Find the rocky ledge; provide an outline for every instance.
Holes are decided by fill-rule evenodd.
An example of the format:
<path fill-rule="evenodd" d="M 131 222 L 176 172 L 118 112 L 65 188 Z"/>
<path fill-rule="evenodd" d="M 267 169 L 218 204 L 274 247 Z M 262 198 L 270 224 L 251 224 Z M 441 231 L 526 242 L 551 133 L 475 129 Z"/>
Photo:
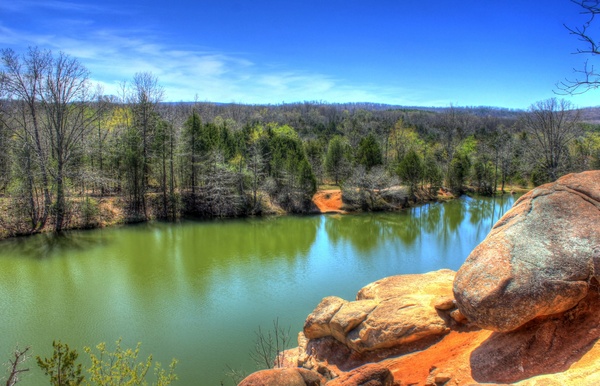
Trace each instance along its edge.
<path fill-rule="evenodd" d="M 522 197 L 494 227 L 486 239 L 472 252 L 458 272 L 444 270 L 418 275 L 393 276 L 368 285 L 359 291 L 354 302 L 335 297 L 326 297 L 306 319 L 303 331 L 299 335 L 299 346 L 282 354 L 286 368 L 256 372 L 239 385 L 462 385 L 486 384 L 547 385 L 600 385 L 600 289 L 600 170 L 564 176 L 554 183 L 541 186 Z"/>

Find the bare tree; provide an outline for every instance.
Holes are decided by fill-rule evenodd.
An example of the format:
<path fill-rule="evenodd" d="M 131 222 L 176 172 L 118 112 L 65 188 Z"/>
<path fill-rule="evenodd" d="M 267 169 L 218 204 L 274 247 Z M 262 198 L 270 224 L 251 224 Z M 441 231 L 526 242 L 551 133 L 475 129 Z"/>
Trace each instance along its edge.
<path fill-rule="evenodd" d="M 600 54 L 600 41 L 598 41 L 591 35 L 590 28 L 595 20 L 596 16 L 600 14 L 600 0 L 571 0 L 571 2 L 581 7 L 581 14 L 587 16 L 587 21 L 578 27 L 565 26 L 571 35 L 575 36 L 579 41 L 583 43 L 583 48 L 577 48 L 575 54 L 581 54 L 595 56 Z M 556 93 L 574 95 L 581 94 L 593 89 L 600 87 L 600 73 L 587 59 L 581 69 L 574 69 L 575 78 L 571 79 L 568 78 L 556 84 Z"/>
<path fill-rule="evenodd" d="M 574 109 L 570 102 L 553 98 L 538 102 L 532 105 L 523 119 L 524 127 L 530 138 L 531 144 L 529 148 L 532 160 L 538 164 L 546 174 L 547 179 L 552 181 L 558 178 L 568 156 L 568 145 L 579 136 L 581 129 L 579 123 L 579 111 Z"/>
<path fill-rule="evenodd" d="M 141 138 L 142 155 L 141 164 L 142 167 L 139 186 L 141 187 L 140 195 L 142 208 L 144 213 L 144 217 L 147 217 L 147 213 L 145 193 L 149 183 L 151 159 L 151 146 L 154 133 L 159 121 L 157 112 L 158 104 L 164 99 L 164 89 L 158 83 L 158 78 L 151 73 L 147 72 L 142 72 L 134 75 L 131 93 L 132 102 L 134 113 L 134 126 Z"/>
<path fill-rule="evenodd" d="M 2 84 L 7 97 L 11 99 L 10 105 L 12 112 L 8 114 L 5 122 L 15 136 L 22 144 L 22 163 L 24 186 L 23 193 L 27 196 L 26 200 L 28 204 L 32 231 L 38 230 L 44 227 L 49 216 L 51 204 L 51 198 L 47 166 L 49 156 L 46 144 L 42 134 L 39 109 L 44 79 L 52 60 L 51 53 L 31 47 L 26 55 L 20 56 L 10 49 L 1 50 L 1 60 L 3 69 Z M 34 169 L 39 169 L 43 199 L 42 208 L 38 208 L 36 196 L 36 188 L 34 178 Z"/>
<path fill-rule="evenodd" d="M 30 348 L 31 347 L 27 347 L 21 351 L 17 346 L 13 354 L 13 358 L 8 360 L 8 366 L 9 372 L 8 377 L 6 382 L 6 386 L 13 386 L 19 382 L 21 373 L 29 371 L 29 368 L 22 368 L 21 365 L 29 358 L 27 354 Z"/>
<path fill-rule="evenodd" d="M 55 231 L 59 232 L 63 229 L 66 212 L 65 184 L 70 164 L 77 153 L 81 151 L 84 138 L 91 129 L 96 117 L 95 111 L 91 109 L 91 98 L 89 80 L 89 72 L 77 59 L 60 52 L 56 58 L 52 58 L 51 62 L 44 77 L 44 82 L 41 94 L 41 104 L 44 110 L 44 130 L 49 141 L 55 165 L 50 170 L 55 183 L 56 194 L 55 211 Z"/>

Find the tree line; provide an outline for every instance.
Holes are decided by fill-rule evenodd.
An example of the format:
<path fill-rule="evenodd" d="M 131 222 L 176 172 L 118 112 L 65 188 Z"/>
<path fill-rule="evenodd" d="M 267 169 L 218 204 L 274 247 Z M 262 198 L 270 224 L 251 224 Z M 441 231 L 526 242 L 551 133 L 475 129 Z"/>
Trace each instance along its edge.
<path fill-rule="evenodd" d="M 331 104 L 312 102 L 277 105 L 218 104 L 205 102 L 167 103 L 159 80 L 151 73 L 136 73 L 132 80 L 120 83 L 119 95 L 105 96 L 102 89 L 91 84 L 89 71 L 74 57 L 32 47 L 22 55 L 8 49 L 1 51 L 0 98 L 0 196 L 3 207 L 0 221 L 7 234 L 28 234 L 50 228 L 58 232 L 68 227 L 97 225 L 101 201 L 113 197 L 117 210 L 123 210 L 128 221 L 143 221 L 151 218 L 174 220 L 183 216 L 206 217 L 227 217 L 263 214 L 275 206 L 287 212 L 304 213 L 311 210 L 311 198 L 320 184 L 340 185 L 346 198 L 365 208 L 374 208 L 389 188 L 400 184 L 409 187 L 412 196 L 444 187 L 460 194 L 469 186 L 481 194 L 492 194 L 510 184 L 530 186 L 553 180 L 565 173 L 600 167 L 600 132 L 597 126 L 581 123 L 579 112 L 564 100 L 551 99 L 534 104 L 526 111 L 480 108 L 411 109 L 369 104 Z"/>

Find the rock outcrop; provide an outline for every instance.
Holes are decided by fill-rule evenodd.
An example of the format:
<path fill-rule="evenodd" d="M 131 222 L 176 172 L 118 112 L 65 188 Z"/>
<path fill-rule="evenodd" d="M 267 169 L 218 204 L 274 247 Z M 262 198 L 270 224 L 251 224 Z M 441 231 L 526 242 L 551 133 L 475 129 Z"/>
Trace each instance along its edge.
<path fill-rule="evenodd" d="M 458 307 L 467 318 L 482 328 L 498 331 L 508 331 L 513 330 L 538 317 L 560 313 L 572 308 L 587 295 L 590 279 L 600 276 L 600 170 L 565 176 L 553 183 L 538 187 L 519 199 L 510 211 L 501 218 L 484 241 L 474 249 L 458 272 L 454 285 L 454 293 Z"/>
<path fill-rule="evenodd" d="M 399 384 L 394 381 L 394 378 L 391 372 L 387 367 L 376 364 L 367 364 L 341 376 L 327 383 L 327 386 L 395 386 Z"/>
<path fill-rule="evenodd" d="M 331 337 L 344 345 L 354 352 L 360 354 L 386 349 L 399 349 L 408 344 L 422 340 L 440 336 L 448 332 L 452 320 L 450 313 L 454 307 L 451 286 L 456 272 L 449 270 L 441 270 L 420 275 L 406 275 L 389 277 L 370 284 L 359 291 L 355 301 L 347 301 L 337 297 L 325 297 L 305 321 L 304 334 L 308 339 Z"/>
<path fill-rule="evenodd" d="M 324 385 L 326 381 L 321 375 L 309 370 L 301 368 L 279 368 L 275 369 L 263 370 L 254 373 L 244 379 L 238 386 L 313 386 L 317 386 Z"/>
<path fill-rule="evenodd" d="M 511 384 L 525 386 L 600 385 L 600 278 L 600 170 L 566 176 L 553 183 L 535 189 L 521 198 L 494 227 L 488 236 L 471 254 L 457 273 L 445 269 L 420 275 L 393 276 L 370 284 L 359 291 L 354 302 L 335 297 L 325 298 L 306 319 L 304 330 L 299 335 L 299 346 L 284 353 L 286 366 L 304 368 L 326 385 L 411 385 L 418 386 L 496 384 Z"/>

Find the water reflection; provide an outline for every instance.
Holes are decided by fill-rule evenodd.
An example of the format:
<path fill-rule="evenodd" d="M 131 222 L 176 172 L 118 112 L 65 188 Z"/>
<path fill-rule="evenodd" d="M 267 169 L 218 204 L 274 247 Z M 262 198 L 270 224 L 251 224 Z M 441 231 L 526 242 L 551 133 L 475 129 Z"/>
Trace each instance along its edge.
<path fill-rule="evenodd" d="M 494 222 L 512 205 L 513 197 L 493 199 L 466 198 L 443 204 L 433 203 L 401 212 L 338 216 L 285 217 L 220 221 L 146 224 L 95 231 L 71 232 L 60 238 L 45 235 L 0 242 L 0 324 L 3 329 L 0 346 L 6 352 L 17 343 L 32 345 L 38 354 L 49 355 L 52 339 L 61 339 L 75 347 L 115 340 L 122 335 L 130 346 L 139 341 L 163 363 L 174 357 L 181 359 L 178 371 L 182 384 L 193 384 L 200 378 L 207 384 L 220 384 L 225 366 L 253 368 L 247 354 L 253 344 L 254 332 L 258 325 L 268 326 L 276 316 L 293 331 L 301 330 L 304 318 L 324 296 L 335 295 L 350 298 L 365 284 L 389 275 L 430 271 L 441 268 L 457 269 L 477 243 L 483 239 Z M 32 382 L 44 376 L 32 369 Z"/>
<path fill-rule="evenodd" d="M 67 254 L 73 251 L 83 251 L 106 243 L 107 239 L 103 237 L 102 230 L 97 230 L 93 232 L 71 231 L 58 234 L 46 233 L 30 236 L 16 238 L 0 241 L 0 248 L 3 250 L 1 255 L 11 255 L 22 258 L 26 258 L 43 259 L 66 253 Z"/>
<path fill-rule="evenodd" d="M 446 247 L 455 239 L 465 233 L 469 233 L 474 230 L 478 236 L 487 234 L 493 225 L 512 205 L 515 200 L 513 196 L 506 196 L 495 198 L 474 198 L 466 196 L 463 198 L 445 203 L 431 203 L 416 207 L 404 212 L 396 213 L 387 213 L 365 214 L 347 216 L 333 215 L 328 217 L 324 224 L 329 241 L 335 245 L 342 243 L 349 243 L 358 252 L 367 253 L 380 247 L 383 243 L 391 241 L 400 242 L 407 248 L 412 246 L 427 234 L 431 235 L 435 234 L 439 241 Z M 467 219 L 470 225 L 466 226 Z"/>

